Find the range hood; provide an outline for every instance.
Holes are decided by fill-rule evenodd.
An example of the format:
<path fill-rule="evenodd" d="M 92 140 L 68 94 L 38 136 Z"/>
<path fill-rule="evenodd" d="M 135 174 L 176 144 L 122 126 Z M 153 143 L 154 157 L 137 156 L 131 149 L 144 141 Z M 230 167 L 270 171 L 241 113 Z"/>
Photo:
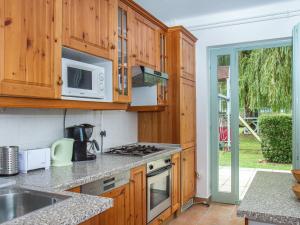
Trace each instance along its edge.
<path fill-rule="evenodd" d="M 168 80 L 168 74 L 161 72 L 153 70 L 153 69 L 142 66 L 133 66 L 132 69 L 132 86 L 133 88 L 138 87 L 149 87 L 157 85 L 159 83 L 164 82 Z"/>

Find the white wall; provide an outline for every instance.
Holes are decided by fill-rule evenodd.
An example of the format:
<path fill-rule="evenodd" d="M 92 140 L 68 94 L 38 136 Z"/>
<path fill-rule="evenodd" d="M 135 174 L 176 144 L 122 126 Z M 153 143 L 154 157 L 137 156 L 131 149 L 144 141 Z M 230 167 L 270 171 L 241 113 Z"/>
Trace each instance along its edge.
<path fill-rule="evenodd" d="M 205 198 L 210 197 L 210 172 L 209 135 L 210 131 L 209 126 L 209 101 L 210 91 L 208 63 L 208 47 L 213 46 L 232 44 L 282 38 L 291 37 L 293 26 L 300 21 L 300 1 L 278 4 L 244 10 L 230 12 L 211 15 L 210 16 L 190 18 L 179 21 L 174 20 L 167 23 L 170 25 L 181 24 L 189 28 L 198 39 L 197 46 L 197 119 L 197 147 L 198 161 L 197 169 L 200 175 L 197 185 L 197 196 Z"/>
<path fill-rule="evenodd" d="M 0 109 L 0 146 L 7 145 L 17 145 L 24 149 L 46 147 L 50 146 L 54 141 L 63 137 L 63 110 L 43 109 L 11 109 Z M 100 138 L 99 134 L 101 129 L 107 131 L 107 137 L 104 138 L 104 148 L 106 148 L 129 143 L 137 142 L 137 114 L 123 111 L 94 111 L 68 110 L 66 118 L 66 126 L 71 126 L 76 124 L 87 123 L 95 125 L 93 134 L 93 138 L 97 140 L 100 146 Z"/>

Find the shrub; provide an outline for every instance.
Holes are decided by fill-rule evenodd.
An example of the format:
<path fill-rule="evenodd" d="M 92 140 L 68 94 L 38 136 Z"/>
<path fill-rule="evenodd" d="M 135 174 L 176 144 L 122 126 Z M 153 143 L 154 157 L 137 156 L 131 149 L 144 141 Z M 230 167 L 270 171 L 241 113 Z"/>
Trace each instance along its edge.
<path fill-rule="evenodd" d="M 260 134 L 262 141 L 261 145 L 262 153 L 266 160 L 270 162 L 279 163 L 292 163 L 292 119 L 291 115 L 283 114 L 278 115 L 263 115 L 259 117 L 259 124 Z"/>

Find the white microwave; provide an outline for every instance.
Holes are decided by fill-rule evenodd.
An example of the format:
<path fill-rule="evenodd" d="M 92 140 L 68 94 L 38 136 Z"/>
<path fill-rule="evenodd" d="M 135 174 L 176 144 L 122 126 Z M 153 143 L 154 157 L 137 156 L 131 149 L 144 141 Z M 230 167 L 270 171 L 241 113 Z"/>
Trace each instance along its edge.
<path fill-rule="evenodd" d="M 65 58 L 62 58 L 62 78 L 63 82 L 62 89 L 62 98 L 69 99 L 95 100 L 105 99 L 105 68 L 103 67 L 77 61 Z"/>

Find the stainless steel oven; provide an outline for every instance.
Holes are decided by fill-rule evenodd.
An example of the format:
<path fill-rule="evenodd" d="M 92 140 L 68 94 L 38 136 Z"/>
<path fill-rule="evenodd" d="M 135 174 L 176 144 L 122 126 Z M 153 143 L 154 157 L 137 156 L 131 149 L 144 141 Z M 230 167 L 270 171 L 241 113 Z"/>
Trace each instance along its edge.
<path fill-rule="evenodd" d="M 147 164 L 147 221 L 148 223 L 156 217 L 165 210 L 171 206 L 171 192 L 172 188 L 171 187 L 172 182 L 171 170 L 172 166 L 170 157 L 165 157 L 167 158 L 160 159 Z"/>

